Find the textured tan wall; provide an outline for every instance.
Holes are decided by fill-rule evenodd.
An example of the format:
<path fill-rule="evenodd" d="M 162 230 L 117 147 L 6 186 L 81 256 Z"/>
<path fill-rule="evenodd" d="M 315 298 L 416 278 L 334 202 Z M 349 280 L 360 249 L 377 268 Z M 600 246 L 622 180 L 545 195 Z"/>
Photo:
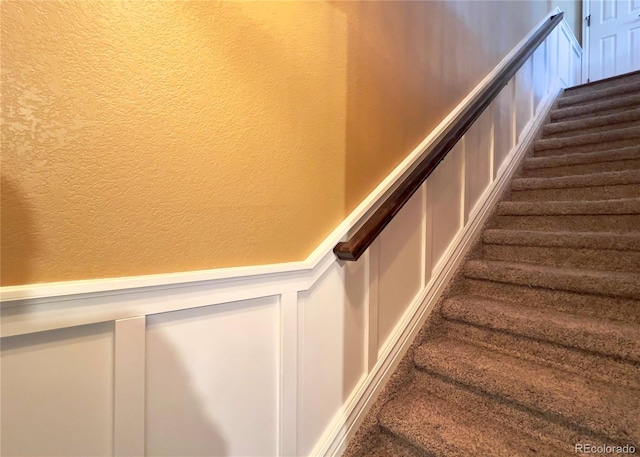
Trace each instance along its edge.
<path fill-rule="evenodd" d="M 267 3 L 193 1 L 2 1 L 2 285 L 156 273 L 303 259 L 343 217 L 345 102 L 345 20 L 343 14 L 325 2 Z"/>
<path fill-rule="evenodd" d="M 394 2 L 340 2 L 340 6 L 347 14 L 349 27 L 348 46 L 347 149 L 346 154 L 346 209 L 352 209 L 429 133 L 547 12 L 547 2 L 535 1 L 451 1 L 403 2 L 401 6 Z"/>
<path fill-rule="evenodd" d="M 547 0 L 550 10 L 554 7 L 559 7 L 565 14 L 564 18 L 567 22 L 580 44 L 582 44 L 582 26 L 583 22 L 582 5 L 582 0 Z"/>
<path fill-rule="evenodd" d="M 548 2 L 459 2 L 314 2 L 110 1 L 51 1 L 3 0 L 2 5 L 2 285 L 157 273 L 302 260 L 517 42 L 547 12 Z"/>

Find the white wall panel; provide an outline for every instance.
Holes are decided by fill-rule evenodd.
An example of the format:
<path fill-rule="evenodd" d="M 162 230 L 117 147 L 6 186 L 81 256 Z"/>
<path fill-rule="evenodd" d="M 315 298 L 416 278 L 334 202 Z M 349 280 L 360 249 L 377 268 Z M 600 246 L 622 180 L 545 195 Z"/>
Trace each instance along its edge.
<path fill-rule="evenodd" d="M 409 306 L 421 288 L 423 266 L 422 253 L 422 222 L 424 202 L 422 192 L 418 191 L 384 230 L 379 239 L 380 246 L 379 255 L 378 341 L 380 350 L 403 314 Z"/>
<path fill-rule="evenodd" d="M 144 455 L 145 443 L 145 367 L 146 351 L 145 347 L 146 337 L 146 321 L 145 316 L 115 321 L 114 339 L 114 457 L 137 457 Z"/>
<path fill-rule="evenodd" d="M 278 395 L 279 313 L 277 296 L 220 305 L 210 306 L 149 316 L 147 320 L 147 367 L 146 452 L 150 456 L 272 456 L 277 454 Z"/>
<path fill-rule="evenodd" d="M 1 360 L 2 364 L 1 381 L 1 455 L 8 456 L 76 456 L 80 457 L 112 455 L 113 403 L 113 323 L 105 323 L 4 338 L 1 341 Z"/>
<path fill-rule="evenodd" d="M 567 32 L 559 27 L 558 32 L 558 75 L 564 87 L 568 87 L 572 84 L 573 65 L 572 67 L 571 44 Z"/>
<path fill-rule="evenodd" d="M 545 42 L 537 48 L 532 57 L 533 82 L 535 82 L 532 87 L 533 88 L 534 102 L 534 112 L 537 112 L 542 100 L 548 91 L 547 84 L 548 79 L 547 76 L 547 48 Z"/>
<path fill-rule="evenodd" d="M 461 226 L 463 179 L 462 168 L 464 156 L 464 142 L 460 141 L 427 180 L 427 192 L 429 219 L 432 225 L 427 228 L 427 236 L 431 238 L 430 243 L 431 247 L 430 254 L 432 269 L 436 267 L 439 260 L 457 233 Z"/>
<path fill-rule="evenodd" d="M 311 289 L 299 293 L 299 306 L 303 314 L 301 331 L 302 339 L 299 353 L 299 417 L 298 430 L 299 436 L 298 449 L 299 455 L 308 455 L 328 425 L 341 408 L 364 373 L 365 361 L 364 314 L 367 280 L 364 258 L 357 262 L 341 265 L 335 261 Z"/>
<path fill-rule="evenodd" d="M 516 130 L 518 141 L 520 141 L 523 130 L 533 115 L 533 70 L 532 57 L 520 68 L 515 77 L 516 91 Z"/>
<path fill-rule="evenodd" d="M 580 84 L 581 80 L 582 70 L 581 55 L 582 51 L 579 47 L 575 46 L 571 46 L 571 81 L 570 86 L 574 86 Z M 640 57 L 637 55 L 640 54 L 640 26 L 638 29 L 639 35 L 637 39 L 638 44 L 635 48 L 639 51 L 636 55 L 632 53 L 633 58 L 637 59 L 640 63 Z"/>
<path fill-rule="evenodd" d="M 493 104 L 494 122 L 494 158 L 493 162 L 494 168 L 494 175 L 496 177 L 507 156 L 515 144 L 514 125 L 513 121 L 514 115 L 515 82 L 513 78 L 502 90 L 496 99 Z"/>
<path fill-rule="evenodd" d="M 365 316 L 368 294 L 368 280 L 366 264 L 366 258 L 359 261 L 343 264 L 343 291 L 345 299 L 344 314 L 344 390 L 350 394 L 364 373 L 366 364 L 366 356 L 365 337 L 366 331 Z"/>
<path fill-rule="evenodd" d="M 464 139 L 465 181 L 464 211 L 465 217 L 465 221 L 467 221 L 471 212 L 483 193 L 490 183 L 491 179 L 493 154 L 493 118 L 492 105 L 480 116 L 465 135 Z"/>
<path fill-rule="evenodd" d="M 549 69 L 549 73 L 547 81 L 547 87 L 552 87 L 556 83 L 559 78 L 558 73 L 558 49 L 559 31 L 557 27 L 549 36 L 546 41 L 548 47 L 547 64 Z"/>

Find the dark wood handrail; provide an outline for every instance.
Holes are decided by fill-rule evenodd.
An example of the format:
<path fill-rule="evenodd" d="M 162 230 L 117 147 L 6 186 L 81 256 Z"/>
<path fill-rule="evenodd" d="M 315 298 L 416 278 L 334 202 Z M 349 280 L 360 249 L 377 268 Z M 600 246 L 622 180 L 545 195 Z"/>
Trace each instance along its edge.
<path fill-rule="evenodd" d="M 560 12 L 552 17 L 535 32 L 525 45 L 507 64 L 495 77 L 489 85 L 479 94 L 474 102 L 462 111 L 440 135 L 431 151 L 405 179 L 399 186 L 382 204 L 379 208 L 348 241 L 338 243 L 333 250 L 339 259 L 349 261 L 356 261 L 366 250 L 428 177 L 473 124 L 538 47 L 558 24 L 562 21 L 564 13 Z"/>

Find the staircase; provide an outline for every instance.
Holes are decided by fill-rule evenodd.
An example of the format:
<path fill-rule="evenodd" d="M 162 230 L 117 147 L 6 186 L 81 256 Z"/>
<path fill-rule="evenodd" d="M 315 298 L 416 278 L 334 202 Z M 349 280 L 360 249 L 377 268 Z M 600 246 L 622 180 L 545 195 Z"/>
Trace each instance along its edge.
<path fill-rule="evenodd" d="M 398 369 L 345 452 L 345 456 L 404 457 L 443 456 L 576 456 L 576 444 L 599 446 L 633 445 L 640 454 L 640 71 L 629 75 L 566 90 L 512 184 L 506 198 L 500 202 L 471 253 L 429 318 Z"/>

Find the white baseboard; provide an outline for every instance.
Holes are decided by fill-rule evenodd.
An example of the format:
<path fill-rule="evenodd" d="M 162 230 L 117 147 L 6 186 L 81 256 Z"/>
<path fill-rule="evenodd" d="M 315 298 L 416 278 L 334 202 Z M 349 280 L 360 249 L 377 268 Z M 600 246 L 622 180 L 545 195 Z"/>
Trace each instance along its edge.
<path fill-rule="evenodd" d="M 471 246 L 472 242 L 481 229 L 522 159 L 534 140 L 562 87 L 558 83 L 542 102 L 537 114 L 526 126 L 523 132 L 522 141 L 511 150 L 498 174 L 498 178 L 486 190 L 474 208 L 469 218 L 469 223 L 460 231 L 445 253 L 437 266 L 431 279 L 407 310 L 382 349 L 378 361 L 368 375 L 362 379 L 346 402 L 343 411 L 336 416 L 312 452 L 311 456 L 333 457 L 341 455 L 350 439 L 358 429 L 364 418 L 395 370 L 440 297 L 445 288 Z"/>

